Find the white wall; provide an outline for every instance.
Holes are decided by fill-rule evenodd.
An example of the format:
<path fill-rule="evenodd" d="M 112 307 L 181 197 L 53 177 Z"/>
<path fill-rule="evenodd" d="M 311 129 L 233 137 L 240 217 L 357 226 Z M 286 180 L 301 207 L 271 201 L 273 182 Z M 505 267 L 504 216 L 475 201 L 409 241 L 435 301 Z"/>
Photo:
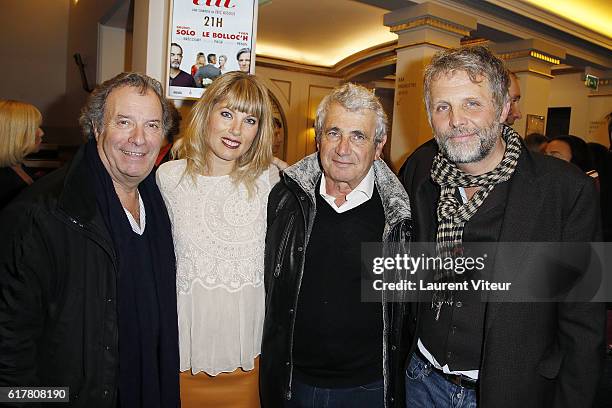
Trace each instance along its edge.
<path fill-rule="evenodd" d="M 61 109 L 57 109 L 55 105 L 64 93 L 66 86 L 67 42 L 68 34 L 69 0 L 37 1 L 16 1 L 3 1 L 0 14 L 0 59 L 2 63 L 0 79 L 0 98 L 18 100 L 31 103 L 39 108 L 44 116 L 43 126 L 56 126 L 67 122 L 67 117 Z"/>
<path fill-rule="evenodd" d="M 167 48 L 167 28 L 168 22 L 169 0 L 135 0 L 133 38 L 133 47 L 132 66 L 134 71 L 142 72 L 158 80 L 163 84 L 166 82 L 162 79 L 167 71 L 168 60 L 166 48 Z"/>
<path fill-rule="evenodd" d="M 126 30 L 124 29 L 99 24 L 99 34 L 97 78 L 100 83 L 107 80 L 124 71 L 125 65 Z"/>
<path fill-rule="evenodd" d="M 576 74 L 560 75 L 552 79 L 548 107 L 571 107 L 570 127 L 569 133 L 578 136 L 589 142 L 596 142 L 608 146 L 607 125 L 605 118 L 612 110 L 612 86 L 602 87 L 597 91 L 593 91 L 583 85 L 583 73 L 574 73 Z"/>

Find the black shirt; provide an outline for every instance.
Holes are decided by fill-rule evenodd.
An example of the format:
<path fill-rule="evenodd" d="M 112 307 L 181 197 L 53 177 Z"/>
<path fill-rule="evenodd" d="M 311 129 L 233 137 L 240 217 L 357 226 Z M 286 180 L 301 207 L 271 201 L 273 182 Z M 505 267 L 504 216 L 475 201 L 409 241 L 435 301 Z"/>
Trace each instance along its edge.
<path fill-rule="evenodd" d="M 304 383 L 327 388 L 346 388 L 370 383 L 382 379 L 382 305 L 378 302 L 361 302 L 362 270 L 366 271 L 361 264 L 361 242 L 381 242 L 385 220 L 382 202 L 376 188 L 370 200 L 344 213 L 338 213 L 317 193 L 317 211 L 312 232 L 306 249 L 304 272 L 299 294 L 294 335 L 295 376 Z"/>
<path fill-rule="evenodd" d="M 453 296 L 453 305 L 442 305 L 439 318 L 436 322 L 436 310 L 430 307 L 432 292 L 428 292 L 429 300 L 421 306 L 420 326 L 420 339 L 427 349 L 435 358 L 441 366 L 448 364 L 451 371 L 458 371 L 477 370 L 480 365 L 484 326 L 485 304 L 482 299 L 480 291 L 470 290 L 466 291 L 454 291 Z M 478 210 L 466 224 L 463 233 L 463 242 L 497 242 L 501 231 L 503 217 L 508 194 L 509 186 L 508 182 L 503 182 L 494 187 Z M 482 278 L 480 274 L 465 273 L 457 276 L 457 282 Z M 491 253 L 485 265 L 493 265 Z M 465 256 L 479 256 L 482 254 L 472 254 L 466 253 Z M 468 243 L 466 250 L 471 249 Z M 473 288 L 468 284 L 469 289 Z"/>

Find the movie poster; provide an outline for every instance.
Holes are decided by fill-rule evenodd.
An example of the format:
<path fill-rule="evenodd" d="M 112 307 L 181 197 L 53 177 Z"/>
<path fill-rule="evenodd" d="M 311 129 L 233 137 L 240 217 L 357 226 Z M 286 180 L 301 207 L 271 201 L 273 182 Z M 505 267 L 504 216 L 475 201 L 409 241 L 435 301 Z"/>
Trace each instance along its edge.
<path fill-rule="evenodd" d="M 217 77 L 226 72 L 240 70 L 246 72 L 254 73 L 254 51 L 256 31 L 257 0 L 172 0 L 170 7 L 170 28 L 167 54 L 168 58 L 166 86 L 168 97 L 174 99 L 198 99 L 209 84 Z"/>

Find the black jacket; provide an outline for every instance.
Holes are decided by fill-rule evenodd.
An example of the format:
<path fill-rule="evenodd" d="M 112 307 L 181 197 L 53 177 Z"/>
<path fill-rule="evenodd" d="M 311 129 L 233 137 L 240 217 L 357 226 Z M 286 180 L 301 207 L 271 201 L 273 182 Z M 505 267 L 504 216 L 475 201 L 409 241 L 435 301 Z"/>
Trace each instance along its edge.
<path fill-rule="evenodd" d="M 28 185 L 11 167 L 2 167 L 0 170 L 0 210 L 1 210 Z M 31 173 L 27 167 L 23 166 L 23 170 L 29 173 Z"/>
<path fill-rule="evenodd" d="M 115 407 L 118 376 L 118 334 L 116 300 L 117 266 L 112 242 L 97 208 L 91 185 L 90 171 L 81 148 L 71 164 L 40 180 L 8 206 L 0 215 L 0 224 L 3 230 L 0 236 L 0 386 L 70 386 L 70 406 L 89 407 Z"/>
<path fill-rule="evenodd" d="M 264 326 L 260 367 L 260 394 L 263 408 L 283 407 L 283 401 L 291 398 L 293 367 L 292 351 L 296 309 L 304 265 L 304 254 L 313 225 L 316 209 L 315 187 L 321 176 L 321 171 L 316 153 L 284 171 L 282 179 L 273 189 L 269 196 L 265 260 L 266 312 Z M 402 302 L 403 293 L 383 293 L 382 305 L 383 313 L 383 374 L 385 393 L 385 406 L 390 407 L 403 407 L 404 383 L 403 372 L 410 342 L 402 329 L 406 315 L 406 303 Z M 382 241 L 398 243 L 394 250 L 403 250 L 411 238 L 410 206 L 407 195 L 395 176 L 379 159 L 374 165 L 376 186 L 382 200 L 385 217 L 385 224 Z"/>
<path fill-rule="evenodd" d="M 605 311 L 602 303 L 501 302 L 492 297 L 485 310 L 485 328 L 480 366 L 478 397 L 479 407 L 512 408 L 591 407 L 605 357 L 604 350 Z M 499 242 L 591 242 L 600 240 L 599 211 L 594 182 L 579 170 L 558 159 L 530 152 L 523 146 L 515 171 L 511 179 Z M 437 228 L 436 211 L 440 189 L 431 179 L 430 172 L 433 159 L 438 151 L 437 144 L 432 140 L 419 147 L 408 159 L 398 175 L 412 199 L 415 242 L 434 242 Z M 495 267 L 519 273 L 525 268 L 527 260 L 537 256 L 535 248 L 529 252 L 517 253 L 495 260 Z M 415 311 L 408 327 L 416 341 L 418 311 Z"/>

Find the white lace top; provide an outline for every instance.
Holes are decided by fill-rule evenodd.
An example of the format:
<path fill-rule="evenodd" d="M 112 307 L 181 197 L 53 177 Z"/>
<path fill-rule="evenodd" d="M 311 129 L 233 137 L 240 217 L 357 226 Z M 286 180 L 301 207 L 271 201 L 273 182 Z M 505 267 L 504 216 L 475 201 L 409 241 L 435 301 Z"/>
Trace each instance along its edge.
<path fill-rule="evenodd" d="M 171 222 L 177 265 L 177 284 L 180 362 L 180 371 L 191 370 L 194 374 L 203 371 L 211 375 L 233 371 L 239 367 L 248 370 L 254 369 L 254 360 L 260 353 L 264 314 L 264 292 L 263 279 L 267 200 L 272 185 L 278 181 L 278 171 L 273 165 L 258 178 L 256 194 L 249 198 L 246 187 L 235 185 L 229 176 L 210 177 L 198 175 L 195 184 L 190 175 L 184 175 L 186 160 L 165 162 L 157 171 L 157 183 L 167 206 Z"/>

